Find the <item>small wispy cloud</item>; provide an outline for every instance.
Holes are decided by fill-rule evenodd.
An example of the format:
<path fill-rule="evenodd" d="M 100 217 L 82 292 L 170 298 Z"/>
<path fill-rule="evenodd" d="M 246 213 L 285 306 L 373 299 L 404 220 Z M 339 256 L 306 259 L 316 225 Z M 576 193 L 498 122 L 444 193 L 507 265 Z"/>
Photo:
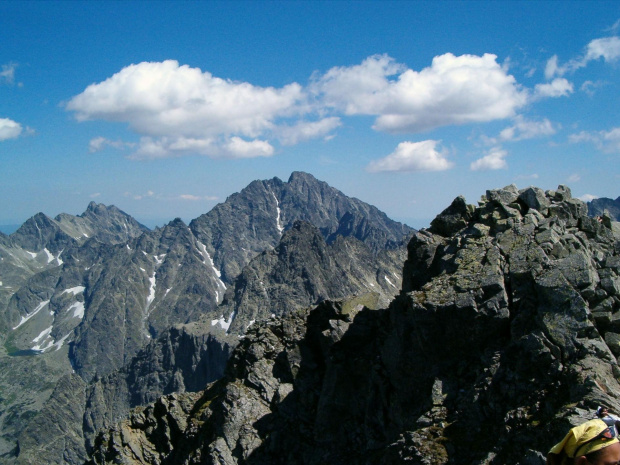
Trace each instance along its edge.
<path fill-rule="evenodd" d="M 534 121 L 528 120 L 520 115 L 515 118 L 513 125 L 506 128 L 501 131 L 497 139 L 490 139 L 488 140 L 494 143 L 501 142 L 511 142 L 535 138 L 550 136 L 556 133 L 556 129 L 552 123 L 546 118 L 541 121 Z"/>
<path fill-rule="evenodd" d="M 136 143 L 125 142 L 121 140 L 111 140 L 101 136 L 89 140 L 89 153 L 95 153 L 103 150 L 107 147 L 111 147 L 118 150 L 135 147 Z"/>
<path fill-rule="evenodd" d="M 508 167 L 507 163 L 505 159 L 509 153 L 500 147 L 495 147 L 490 149 L 486 155 L 470 164 L 470 170 L 475 171 L 494 170 L 505 169 Z"/>
<path fill-rule="evenodd" d="M 599 80 L 595 81 L 587 80 L 585 81 L 584 81 L 580 87 L 580 90 L 591 96 L 593 96 L 598 89 L 608 84 L 607 82 Z"/>
<path fill-rule="evenodd" d="M 620 59 L 620 37 L 614 36 L 595 39 L 590 42 L 581 56 L 570 60 L 563 65 L 559 65 L 559 60 L 557 55 L 552 56 L 547 62 L 545 70 L 545 76 L 548 80 L 556 76 L 562 76 L 567 73 L 575 71 L 586 66 L 589 62 L 601 59 L 608 63 L 612 63 Z"/>
<path fill-rule="evenodd" d="M 394 171 L 398 172 L 427 171 L 443 171 L 451 168 L 454 164 L 446 158 L 447 152 L 436 148 L 439 142 L 434 140 L 426 140 L 419 142 L 402 142 L 397 146 L 396 150 L 387 156 L 381 159 L 373 161 L 367 166 L 367 171 L 371 172 Z"/>
<path fill-rule="evenodd" d="M 539 175 L 536 173 L 531 173 L 533 174 L 525 175 L 519 175 L 515 178 L 518 180 L 535 180 L 539 178 Z"/>
<path fill-rule="evenodd" d="M 138 194 L 127 191 L 123 194 L 126 197 L 132 198 L 134 200 L 142 200 L 144 199 L 156 197 L 155 191 L 149 190 L 145 193 Z"/>
<path fill-rule="evenodd" d="M 321 137 L 332 138 L 331 132 L 342 125 L 340 117 L 328 117 L 320 120 L 311 122 L 301 121 L 294 125 L 290 126 L 283 125 L 273 130 L 283 145 L 295 145 L 303 141 Z"/>
<path fill-rule="evenodd" d="M 620 126 L 607 131 L 583 131 L 569 136 L 569 143 L 576 143 L 591 142 L 601 151 L 605 153 L 620 153 Z"/>
<path fill-rule="evenodd" d="M 0 84 L 14 85 L 15 81 L 15 69 L 17 68 L 17 64 L 12 62 L 7 64 L 3 64 L 0 68 Z"/>
<path fill-rule="evenodd" d="M 182 200 L 193 201 L 215 201 L 219 199 L 217 196 L 202 196 L 190 194 L 182 194 L 178 196 L 178 199 Z"/>
<path fill-rule="evenodd" d="M 555 98 L 568 96 L 573 93 L 573 84 L 564 78 L 555 78 L 550 83 L 536 84 L 532 98 L 534 100 L 545 98 Z"/>

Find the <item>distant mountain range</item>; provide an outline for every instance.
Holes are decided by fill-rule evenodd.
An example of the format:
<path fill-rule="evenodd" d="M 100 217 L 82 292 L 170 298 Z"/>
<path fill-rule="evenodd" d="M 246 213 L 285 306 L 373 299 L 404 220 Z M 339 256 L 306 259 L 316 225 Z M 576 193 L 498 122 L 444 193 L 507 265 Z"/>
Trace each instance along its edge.
<path fill-rule="evenodd" d="M 19 437 L 19 461 L 30 456 L 28 463 L 61 463 L 70 456 L 74 464 L 85 458 L 86 448 L 97 428 L 112 425 L 131 408 L 151 401 L 163 393 L 199 389 L 222 375 L 228 354 L 252 324 L 327 299 L 371 292 L 373 302 L 387 303 L 398 293 L 408 237 L 415 231 L 392 220 L 373 206 L 349 197 L 308 174 L 295 171 L 286 183 L 277 178 L 255 182 L 187 225 L 178 219 L 152 232 L 118 209 L 92 203 L 81 216 L 62 214 L 53 219 L 38 213 L 11 235 L 0 235 L 0 334 L 3 344 L 0 356 L 0 453 L 10 462 L 16 455 L 15 439 Z M 73 430 L 75 443 L 68 445 L 66 431 Z M 68 412 L 77 413 L 72 421 L 66 422 Z M 65 398 L 73 405 L 59 408 Z"/>
<path fill-rule="evenodd" d="M 500 372 L 502 387 L 511 379 L 529 379 L 530 371 L 506 362 L 518 355 L 534 361 L 548 353 L 535 341 L 550 333 L 546 348 L 571 339 L 572 333 L 544 324 L 549 313 L 539 299 L 553 298 L 543 292 L 552 276 L 564 295 L 578 292 L 591 309 L 597 332 L 613 345 L 618 294 L 616 200 L 598 199 L 587 204 L 589 216 L 609 215 L 601 222 L 586 217 L 586 206 L 563 187 L 555 191 L 509 187 L 489 192 L 477 208 L 459 198 L 420 233 L 391 219 L 371 205 L 349 197 L 306 173 L 294 172 L 286 182 L 276 178 L 254 182 L 186 225 L 180 218 L 151 231 L 115 207 L 91 203 L 82 215 L 36 215 L 11 234 L 0 237 L 0 463 L 32 464 L 125 463 L 199 463 L 203 453 L 223 463 L 273 463 L 291 453 L 319 464 L 324 456 L 332 463 L 390 463 L 425 458 L 419 452 L 430 448 L 446 458 L 455 452 L 433 435 L 475 431 L 482 439 L 471 453 L 454 443 L 468 464 L 489 451 L 475 420 L 487 421 L 490 405 L 505 405 L 511 428 L 531 434 L 518 418 L 532 414 L 541 422 L 549 419 L 538 410 L 530 412 L 527 393 L 514 387 L 496 398 L 487 388 L 490 374 Z M 564 381 L 542 377 L 535 394 L 544 399 L 547 385 L 562 386 Z M 518 317 L 517 312 L 542 312 L 540 318 Z M 560 353 L 571 353 L 571 342 L 561 343 Z M 574 402 L 568 392 L 558 402 Z M 272 433 L 253 433 L 256 426 Z M 510 463 L 516 457 L 500 453 Z"/>

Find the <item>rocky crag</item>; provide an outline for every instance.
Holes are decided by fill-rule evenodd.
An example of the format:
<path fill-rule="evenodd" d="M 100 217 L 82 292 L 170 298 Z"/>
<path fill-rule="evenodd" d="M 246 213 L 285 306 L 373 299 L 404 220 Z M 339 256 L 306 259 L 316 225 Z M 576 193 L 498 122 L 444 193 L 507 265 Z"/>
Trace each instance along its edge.
<path fill-rule="evenodd" d="M 141 405 L 169 392 L 201 389 L 205 383 L 221 376 L 228 355 L 252 320 L 272 316 L 263 309 L 253 315 L 240 307 L 261 299 L 253 290 L 267 288 L 273 300 L 288 299 L 281 311 L 291 311 L 294 305 L 310 305 L 322 299 L 342 297 L 343 292 L 366 292 L 373 289 L 385 302 L 398 291 L 405 244 L 402 240 L 413 230 L 391 220 L 374 207 L 347 196 L 305 173 L 293 173 L 287 183 L 277 179 L 255 182 L 188 225 L 178 219 L 161 228 L 121 241 L 87 231 L 78 219 L 60 215 L 56 220 L 72 225 L 68 240 L 78 240 L 78 244 L 66 249 L 60 239 L 38 253 L 20 249 L 25 256 L 54 257 L 43 269 L 34 270 L 19 288 L 12 290 L 6 306 L 2 307 L 5 356 L 0 361 L 7 367 L 0 404 L 7 407 L 0 442 L 0 454 L 9 464 L 18 453 L 28 463 L 77 463 L 97 428 L 109 426 L 124 416 L 129 408 Z M 335 270 L 341 272 L 352 267 L 357 271 L 345 279 L 332 273 L 317 277 L 311 267 L 299 265 L 307 259 L 308 265 L 338 264 Z M 8 373 L 22 373 L 20 384 L 28 387 L 16 395 Z M 244 275 L 244 287 L 234 284 L 246 265 L 253 261 L 254 276 Z M 289 247 L 274 262 L 273 251 L 281 240 Z M 313 227 L 295 227 L 297 220 L 317 222 Z M 59 453 L 38 455 L 40 444 Z M 91 205 L 86 213 L 101 214 L 101 206 Z M 68 441 L 59 431 L 74 431 L 73 441 Z M 43 236 L 58 237 L 48 231 L 38 221 Z M 224 306 L 218 307 L 227 292 L 234 290 Z M 298 246 L 309 247 L 306 256 L 295 251 Z M 349 256 L 337 252 L 340 244 L 348 250 Z M 193 322 L 177 332 L 177 324 Z M 58 406 L 78 399 L 64 410 Z M 19 449 L 12 441 L 21 434 Z M 277 264 L 288 259 L 289 269 Z M 47 439 L 49 435 L 60 438 L 58 443 Z M 39 231 L 34 225 L 28 231 Z"/>
<path fill-rule="evenodd" d="M 620 196 L 614 200 L 609 198 L 598 198 L 591 201 L 587 203 L 588 207 L 588 212 L 589 216 L 602 216 L 606 214 L 610 216 L 614 221 L 620 221 Z"/>
<path fill-rule="evenodd" d="M 561 185 L 556 191 L 510 187 L 487 192 L 476 208 L 459 198 L 409 242 L 400 295 L 385 309 L 374 309 L 363 301 L 325 302 L 315 307 L 252 326 L 231 357 L 224 377 L 199 393 L 166 395 L 146 407 L 134 410 L 127 419 L 97 436 L 90 463 L 201 464 L 397 464 L 544 464 L 544 454 L 572 425 L 593 417 L 595 406 L 603 404 L 620 413 L 620 343 L 620 232 L 608 216 L 602 223 L 587 216 L 586 204 L 571 197 L 569 190 Z"/>

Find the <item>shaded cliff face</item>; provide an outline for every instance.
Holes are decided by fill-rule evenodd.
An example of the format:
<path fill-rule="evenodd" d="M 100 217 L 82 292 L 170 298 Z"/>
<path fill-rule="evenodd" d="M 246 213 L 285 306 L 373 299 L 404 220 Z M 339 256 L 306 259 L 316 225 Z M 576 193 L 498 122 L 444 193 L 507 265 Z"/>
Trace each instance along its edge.
<path fill-rule="evenodd" d="M 227 291 L 222 304 L 217 311 L 222 325 L 229 326 L 226 332 L 243 335 L 252 322 L 258 322 L 289 313 L 296 309 L 314 305 L 325 299 L 339 299 L 358 294 L 374 292 L 381 303 L 386 306 L 400 290 L 402 267 L 406 257 L 406 242 L 401 242 L 400 246 L 382 250 L 376 253 L 365 243 L 351 236 L 345 237 L 340 236 L 329 245 L 316 227 L 306 222 L 296 221 L 290 230 L 284 233 L 280 242 L 274 249 L 263 252 L 249 263 Z"/>
<path fill-rule="evenodd" d="M 613 233 L 614 224 L 602 224 L 586 216 L 586 204 L 570 197 L 570 191 L 562 186 L 555 191 L 509 187 L 487 193 L 476 208 L 459 198 L 411 241 L 403 278 L 403 290 L 387 309 L 373 311 L 355 302 L 325 302 L 314 308 L 252 327 L 231 358 L 224 378 L 206 389 L 201 396 L 171 395 L 133 413 L 127 420 L 98 436 L 90 463 L 215 464 L 396 464 L 405 461 L 416 464 L 544 464 L 544 454 L 571 426 L 592 417 L 598 404 L 620 412 L 617 357 L 620 353 L 620 245 Z"/>

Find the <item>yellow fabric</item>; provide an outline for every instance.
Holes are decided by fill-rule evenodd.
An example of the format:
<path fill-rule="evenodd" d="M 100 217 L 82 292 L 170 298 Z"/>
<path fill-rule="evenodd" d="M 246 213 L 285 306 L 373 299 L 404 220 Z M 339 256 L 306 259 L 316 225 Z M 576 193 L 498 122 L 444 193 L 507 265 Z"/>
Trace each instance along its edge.
<path fill-rule="evenodd" d="M 594 419 L 580 425 L 571 429 L 564 439 L 553 447 L 549 452 L 560 456 L 563 452 L 568 458 L 575 458 L 575 453 L 579 452 L 579 456 L 583 456 L 619 442 L 617 438 L 603 440 L 603 439 L 592 440 L 607 428 L 605 422 L 599 419 Z"/>

